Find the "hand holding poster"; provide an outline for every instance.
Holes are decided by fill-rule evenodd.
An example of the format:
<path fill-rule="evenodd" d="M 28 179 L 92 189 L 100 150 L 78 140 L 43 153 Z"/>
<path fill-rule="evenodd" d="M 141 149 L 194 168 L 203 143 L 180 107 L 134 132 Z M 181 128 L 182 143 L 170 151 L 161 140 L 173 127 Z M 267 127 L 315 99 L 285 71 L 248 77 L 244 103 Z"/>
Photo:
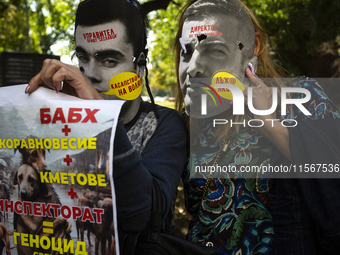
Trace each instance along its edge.
<path fill-rule="evenodd" d="M 3 234 L 4 246 L 8 254 L 86 254 L 94 248 L 98 255 L 99 242 L 103 242 L 101 254 L 109 254 L 112 238 L 118 234 L 114 232 L 116 210 L 111 160 L 113 141 L 117 120 L 123 101 L 89 100 L 83 100 L 62 94 L 57 95 L 53 91 L 42 88 L 30 95 L 24 94 L 25 85 L 1 88 L 0 97 L 0 203 L 1 221 L 0 225 Z M 87 240 L 84 240 L 84 233 L 87 229 Z"/>

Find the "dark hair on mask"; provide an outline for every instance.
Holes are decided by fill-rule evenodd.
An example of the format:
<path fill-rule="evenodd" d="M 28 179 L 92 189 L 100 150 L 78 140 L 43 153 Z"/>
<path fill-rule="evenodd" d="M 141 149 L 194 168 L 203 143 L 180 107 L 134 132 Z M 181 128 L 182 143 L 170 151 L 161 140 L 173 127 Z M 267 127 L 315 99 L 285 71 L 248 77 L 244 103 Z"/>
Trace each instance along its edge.
<path fill-rule="evenodd" d="M 131 3 L 126 0 L 86 0 L 79 3 L 76 13 L 75 30 L 76 31 L 78 25 L 85 26 L 93 26 L 103 24 L 114 21 L 119 21 L 126 27 L 127 39 L 126 37 L 127 42 L 133 45 L 134 56 L 137 58 L 141 52 L 145 52 L 146 43 L 147 39 L 146 34 L 146 27 L 148 23 L 146 18 L 143 18 L 137 1 L 131 1 Z"/>

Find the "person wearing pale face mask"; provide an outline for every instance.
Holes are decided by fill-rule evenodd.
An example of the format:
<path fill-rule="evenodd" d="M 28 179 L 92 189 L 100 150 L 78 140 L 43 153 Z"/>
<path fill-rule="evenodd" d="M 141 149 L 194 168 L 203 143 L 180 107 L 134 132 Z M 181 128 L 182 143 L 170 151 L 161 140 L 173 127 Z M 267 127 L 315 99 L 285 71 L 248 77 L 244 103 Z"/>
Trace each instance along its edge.
<path fill-rule="evenodd" d="M 181 38 L 182 50 L 178 70 L 179 79 L 184 101 L 186 111 L 190 116 L 199 118 L 201 109 L 200 101 L 192 98 L 196 96 L 201 96 L 200 90 L 192 86 L 191 79 L 196 78 L 207 78 L 212 77 L 217 70 L 227 70 L 236 75 L 239 79 L 243 81 L 245 77 L 245 71 L 248 63 L 252 63 L 256 68 L 257 60 L 256 56 L 259 50 L 258 45 L 254 50 L 255 44 L 255 33 L 250 18 L 247 26 L 238 21 L 237 17 L 224 16 L 224 13 L 218 12 L 212 15 L 209 12 L 203 13 L 193 11 L 191 15 L 186 20 L 183 25 Z M 223 106 L 216 109 L 211 106 L 213 112 L 208 115 L 214 115 L 228 109 L 230 101 L 222 98 Z M 257 34 L 258 41 L 260 35 Z"/>
<path fill-rule="evenodd" d="M 185 112 L 190 118 L 191 145 L 190 152 L 190 162 L 194 162 L 198 165 L 224 165 L 233 164 L 236 168 L 240 161 L 248 162 L 248 151 L 242 151 L 253 144 L 246 139 L 251 138 L 251 133 L 244 130 L 243 147 L 238 148 L 234 144 L 237 138 L 235 129 L 223 130 L 210 129 L 205 132 L 207 120 L 212 118 L 229 119 L 227 114 L 232 108 L 231 100 L 220 96 L 221 104 L 216 106 L 210 97 L 207 102 L 207 115 L 201 115 L 201 97 L 205 92 L 200 87 L 200 80 L 211 79 L 216 73 L 226 71 L 249 87 L 245 80 L 248 63 L 256 68 L 260 44 L 261 34 L 255 31 L 249 15 L 242 5 L 235 1 L 196 1 L 184 11 L 177 36 L 178 43 L 177 50 L 178 85 L 181 89 L 181 93 L 178 97 L 179 104 L 184 103 Z M 229 254 L 233 252 L 241 254 L 255 254 L 259 252 L 261 246 L 270 254 L 274 253 L 273 231 L 272 219 L 267 209 L 267 200 L 259 200 L 269 195 L 266 187 L 256 185 L 253 179 L 234 179 L 226 175 L 219 179 L 208 174 L 201 174 L 190 175 L 189 165 L 183 178 L 187 196 L 188 210 L 193 217 L 189 226 L 188 238 L 193 241 L 212 244 L 219 250 L 220 254 Z M 246 206 L 258 213 L 246 216 L 243 206 Z M 229 152 L 235 160 L 225 161 Z M 253 237 L 249 231 L 252 229 L 258 235 Z M 229 143 L 228 147 L 225 152 L 220 150 Z M 249 248 L 242 243 L 249 241 Z M 246 200 L 247 204 L 242 205 L 242 200 Z M 260 160 L 266 160 L 263 154 Z M 257 132 L 255 138 L 261 137 Z M 239 219 L 243 226 L 237 223 Z M 250 223 L 257 222 L 257 226 Z"/>
<path fill-rule="evenodd" d="M 143 76 L 146 65 L 146 32 L 138 1 L 114 0 L 86 0 L 79 4 L 76 15 L 75 32 L 75 45 L 76 55 L 79 61 L 79 67 L 64 64 L 55 60 L 46 60 L 40 73 L 35 76 L 29 83 L 25 93 L 33 93 L 39 85 L 44 84 L 58 91 L 74 94 L 83 99 L 126 99 L 121 112 L 114 142 L 114 155 L 109 157 L 113 162 L 113 170 L 118 216 L 118 228 L 126 232 L 137 232 L 146 231 L 150 220 L 152 199 L 152 188 L 154 180 L 158 183 L 162 192 L 163 210 L 162 215 L 165 222 L 165 232 L 169 232 L 170 224 L 173 216 L 170 210 L 186 160 L 186 129 L 180 114 L 173 110 L 142 101 L 139 93 L 133 98 L 126 98 L 129 93 L 117 93 L 110 84 L 112 77 L 127 72 L 133 73 L 132 80 Z M 120 236 L 121 242 L 125 236 Z"/>
<path fill-rule="evenodd" d="M 190 159 L 183 177 L 187 202 L 187 210 L 192 216 L 189 226 L 188 239 L 196 242 L 212 245 L 222 254 L 302 254 L 300 249 L 310 252 L 317 252 L 315 238 L 315 231 L 303 237 L 296 231 L 300 226 L 297 221 L 293 223 L 295 228 L 290 232 L 281 225 L 283 221 L 296 215 L 287 213 L 283 216 L 275 209 L 275 216 L 280 218 L 274 222 L 269 205 L 269 179 L 255 173 L 242 171 L 254 167 L 276 165 L 278 157 L 283 162 L 293 162 L 293 156 L 291 152 L 288 128 L 281 125 L 279 121 L 269 122 L 265 119 L 291 119 L 299 120 L 324 118 L 333 114 L 338 114 L 328 97 L 321 98 L 315 91 L 320 89 L 315 81 L 304 78 L 293 80 L 294 86 L 308 88 L 312 96 L 310 101 L 304 104 L 306 108 L 319 107 L 320 111 L 314 111 L 311 117 L 304 116 L 293 106 L 285 116 L 281 116 L 279 109 L 268 115 L 254 115 L 245 107 L 245 115 L 233 115 L 234 108 L 240 107 L 235 96 L 231 99 L 225 91 L 216 88 L 221 84 L 237 85 L 246 100 L 241 102 L 243 108 L 249 93 L 248 86 L 252 89 L 253 107 L 258 110 L 269 110 L 272 105 L 272 90 L 269 86 L 274 86 L 280 91 L 285 85 L 279 81 L 271 80 L 270 84 L 259 79 L 255 74 L 262 78 L 280 78 L 277 68 L 269 57 L 268 38 L 249 9 L 239 0 L 192 0 L 184 7 L 175 41 L 177 81 L 177 111 L 184 112 L 190 130 Z M 263 121 L 264 125 L 257 127 L 247 126 L 248 120 Z M 287 231 L 293 237 L 294 243 L 286 243 Z M 229 120 L 221 125 L 215 125 L 214 119 Z M 275 206 L 284 204 L 282 197 L 275 201 Z M 223 172 L 215 173 L 219 168 L 225 167 Z M 298 244 L 304 237 L 306 242 Z M 289 207 L 295 201 L 289 200 Z M 290 181 L 283 179 L 282 184 Z M 202 107 L 205 99 L 206 108 Z M 252 126 L 258 126 L 254 121 Z M 330 107 L 323 108 L 324 104 Z M 208 172 L 214 167 L 214 171 Z"/>

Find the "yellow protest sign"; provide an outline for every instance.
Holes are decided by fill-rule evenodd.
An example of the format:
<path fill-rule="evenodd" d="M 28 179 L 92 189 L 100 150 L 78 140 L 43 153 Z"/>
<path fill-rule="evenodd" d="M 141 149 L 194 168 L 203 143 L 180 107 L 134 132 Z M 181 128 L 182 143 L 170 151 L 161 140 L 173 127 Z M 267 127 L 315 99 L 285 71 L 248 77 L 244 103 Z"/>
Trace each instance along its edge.
<path fill-rule="evenodd" d="M 120 98 L 124 100 L 133 100 L 137 98 L 141 93 L 142 89 L 142 80 L 139 75 L 134 71 L 125 71 L 113 74 L 110 78 L 109 84 L 110 86 L 110 90 L 105 92 L 101 92 L 102 94 L 111 95 L 115 95 Z"/>
<path fill-rule="evenodd" d="M 217 91 L 218 95 L 219 95 L 224 98 L 230 100 L 234 99 L 230 90 L 226 88 L 223 88 L 223 85 L 231 85 L 235 86 L 239 88 L 243 91 L 245 88 L 244 86 L 237 76 L 230 73 L 226 71 L 218 71 L 213 74 L 212 79 L 211 86 Z"/>

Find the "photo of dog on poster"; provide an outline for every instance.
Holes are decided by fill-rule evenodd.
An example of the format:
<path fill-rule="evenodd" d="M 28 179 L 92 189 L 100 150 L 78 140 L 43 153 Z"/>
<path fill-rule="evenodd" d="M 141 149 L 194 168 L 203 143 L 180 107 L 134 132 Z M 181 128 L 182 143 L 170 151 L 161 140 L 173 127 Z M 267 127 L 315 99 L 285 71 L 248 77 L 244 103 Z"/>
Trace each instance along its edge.
<path fill-rule="evenodd" d="M 9 109 L 0 106 L 0 118 L 6 120 L 13 116 L 18 116 L 13 120 L 4 122 L 0 129 L 1 136 L 0 141 L 0 254 L 73 254 L 77 252 L 87 252 L 87 254 L 114 254 L 114 212 L 109 159 L 113 118 L 107 116 L 103 117 L 99 114 L 101 109 L 92 110 L 92 121 L 99 123 L 89 135 L 83 135 L 88 131 L 85 123 L 64 123 L 72 113 L 74 107 L 47 107 L 43 105 L 33 107 L 35 123 L 26 124 L 30 114 L 24 114 L 24 107 L 19 106 Z M 51 118 L 51 123 L 42 125 L 41 121 L 48 113 Z M 51 127 L 61 134 L 49 135 Z M 82 120 L 91 113 L 87 109 Z M 13 126 L 26 128 L 13 130 Z"/>

